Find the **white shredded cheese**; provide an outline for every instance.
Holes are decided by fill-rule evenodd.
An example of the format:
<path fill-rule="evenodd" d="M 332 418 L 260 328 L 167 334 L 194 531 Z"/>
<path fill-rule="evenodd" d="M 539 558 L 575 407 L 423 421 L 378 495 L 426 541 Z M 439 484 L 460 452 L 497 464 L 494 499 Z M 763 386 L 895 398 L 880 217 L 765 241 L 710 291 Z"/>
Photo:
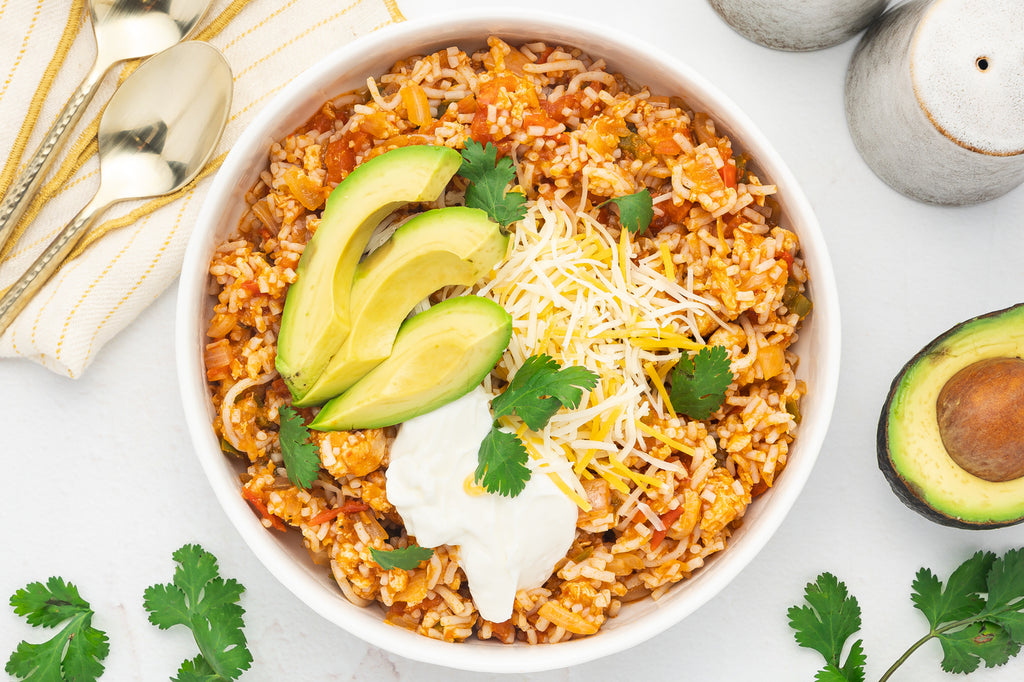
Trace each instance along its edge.
<path fill-rule="evenodd" d="M 660 485 L 653 477 L 633 471 L 624 461 L 635 456 L 654 468 L 674 470 L 680 468 L 649 453 L 635 426 L 644 417 L 670 418 L 660 392 L 650 386 L 644 363 L 662 364 L 678 360 L 683 350 L 695 350 L 701 346 L 695 320 L 699 314 L 720 321 L 707 301 L 662 273 L 660 253 L 637 260 L 628 232 L 616 238 L 590 214 L 574 211 L 559 200 L 554 204 L 540 198 L 530 204 L 526 217 L 515 225 L 508 256 L 479 293 L 500 303 L 513 318 L 513 336 L 507 352 L 498 365 L 498 371 L 511 378 L 528 356 L 546 352 L 563 366 L 573 365 L 586 367 L 601 377 L 597 386 L 584 396 L 578 409 L 559 411 L 540 434 L 523 434 L 529 453 L 537 462 L 581 508 L 590 509 L 579 477 L 586 468 L 630 496 L 629 507 L 637 500 L 631 493 Z"/>

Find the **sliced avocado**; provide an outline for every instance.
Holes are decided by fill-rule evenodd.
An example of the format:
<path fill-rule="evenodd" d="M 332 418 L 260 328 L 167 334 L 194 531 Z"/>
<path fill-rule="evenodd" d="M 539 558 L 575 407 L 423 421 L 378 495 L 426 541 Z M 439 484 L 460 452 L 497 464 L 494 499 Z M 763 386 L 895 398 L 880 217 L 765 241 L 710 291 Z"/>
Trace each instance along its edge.
<path fill-rule="evenodd" d="M 326 366 L 349 332 L 349 297 L 355 269 L 373 230 L 384 217 L 409 202 L 435 201 L 462 163 L 461 155 L 453 149 L 439 146 L 410 146 L 389 151 L 358 166 L 333 190 L 327 200 L 319 227 L 306 246 L 296 270 L 297 278 L 286 297 L 277 347 L 276 368 L 294 394 L 304 395 Z"/>
<path fill-rule="evenodd" d="M 511 337 L 512 321 L 510 315 L 496 302 L 477 296 L 461 296 L 446 300 L 411 318 L 402 324 L 389 357 L 341 395 L 327 403 L 310 424 L 310 428 L 323 431 L 371 428 L 390 426 L 431 411 L 464 395 L 481 382 L 501 356 Z"/>
<path fill-rule="evenodd" d="M 1019 475 L 1024 462 L 1024 431 L 1019 427 L 1024 419 L 1024 379 L 1021 362 L 992 362 L 997 359 L 1020 359 L 1024 354 L 1024 303 L 963 322 L 938 337 L 912 358 L 894 379 L 881 414 L 877 435 L 877 461 L 895 493 L 906 505 L 930 519 L 948 526 L 983 529 L 1011 525 L 1024 521 L 1024 478 Z M 1007 480 L 985 480 L 1000 477 L 991 473 L 992 468 L 1018 477 Z M 969 452 L 972 438 L 984 443 L 981 454 Z M 993 364 L 1009 370 L 1000 369 L 993 374 Z M 985 456 L 995 461 L 977 461 Z"/>
<path fill-rule="evenodd" d="M 482 210 L 463 207 L 449 207 L 420 214 L 402 225 L 387 242 L 364 259 L 357 267 L 351 291 L 351 329 L 347 338 L 307 394 L 295 399 L 294 404 L 304 406 L 319 404 L 342 393 L 389 356 L 401 323 L 417 303 L 444 286 L 474 284 L 487 274 L 507 251 L 508 237 Z"/>

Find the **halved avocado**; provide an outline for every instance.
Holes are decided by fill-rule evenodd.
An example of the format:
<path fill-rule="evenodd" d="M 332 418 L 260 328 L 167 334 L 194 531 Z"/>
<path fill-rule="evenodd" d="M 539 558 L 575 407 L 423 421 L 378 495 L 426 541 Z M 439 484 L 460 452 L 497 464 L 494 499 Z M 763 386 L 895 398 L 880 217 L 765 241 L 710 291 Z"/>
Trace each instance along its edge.
<path fill-rule="evenodd" d="M 403 224 L 386 243 L 366 257 L 357 267 L 351 291 L 351 332 L 307 394 L 296 397 L 294 404 L 300 406 L 316 405 L 341 394 L 389 356 L 401 323 L 419 302 L 442 287 L 452 285 L 472 285 L 485 276 L 507 251 L 508 235 L 479 208 L 449 207 L 425 212 Z"/>
<path fill-rule="evenodd" d="M 306 246 L 296 270 L 297 278 L 286 297 L 277 347 L 276 368 L 294 394 L 304 395 L 326 366 L 349 332 L 349 296 L 356 267 L 374 229 L 384 217 L 407 203 L 436 200 L 463 161 L 459 152 L 446 147 L 419 145 L 391 150 L 356 167 L 332 192 L 327 200 L 319 227 Z"/>
<path fill-rule="evenodd" d="M 893 381 L 880 418 L 877 434 L 877 461 L 896 495 L 909 507 L 936 522 L 953 527 L 983 529 L 1012 525 L 1024 521 L 1024 477 L 1018 475 L 1024 465 L 1024 430 L 1018 428 L 1024 418 L 1024 362 L 1015 362 L 1024 356 L 1024 303 L 962 322 L 935 339 L 909 361 Z M 987 480 L 1007 477 L 1000 472 L 1018 477 L 1005 480 Z"/>
<path fill-rule="evenodd" d="M 309 426 L 313 429 L 323 431 L 375 428 L 393 425 L 438 408 L 466 394 L 482 381 L 501 356 L 511 339 L 512 317 L 496 302 L 477 296 L 461 296 L 446 300 L 411 318 L 402 324 L 389 357 L 352 386 L 349 390 L 326 404 Z"/>

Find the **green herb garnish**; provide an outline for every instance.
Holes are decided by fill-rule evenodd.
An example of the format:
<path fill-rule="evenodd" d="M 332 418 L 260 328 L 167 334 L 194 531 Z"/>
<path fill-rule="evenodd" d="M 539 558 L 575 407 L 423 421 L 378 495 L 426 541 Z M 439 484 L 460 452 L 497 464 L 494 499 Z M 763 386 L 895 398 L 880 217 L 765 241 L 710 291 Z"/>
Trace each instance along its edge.
<path fill-rule="evenodd" d="M 543 429 L 553 415 L 562 407 L 574 409 L 578 406 L 584 389 L 589 390 L 596 386 L 599 377 L 588 369 L 574 366 L 563 368 L 549 355 L 539 354 L 526 359 L 504 392 L 493 400 L 491 406 L 494 416 L 494 421 L 478 452 L 478 466 L 474 472 L 475 481 L 490 492 L 513 498 L 521 493 L 530 477 L 530 470 L 526 465 L 528 454 L 520 438 L 515 434 L 500 430 L 499 419 L 504 416 L 518 416 L 532 431 Z"/>
<path fill-rule="evenodd" d="M 610 203 L 617 204 L 619 211 L 619 223 L 633 234 L 642 234 L 649 226 L 653 218 L 653 200 L 648 189 L 644 188 L 635 193 L 609 199 L 598 205 L 598 209 Z"/>
<path fill-rule="evenodd" d="M 884 673 L 878 682 L 886 682 L 911 654 L 931 639 L 938 639 L 943 650 L 942 669 L 952 673 L 971 673 L 984 663 L 987 668 L 1003 665 L 1019 652 L 1024 642 L 1024 549 L 1014 549 L 998 559 L 994 553 L 979 551 L 955 569 L 945 585 L 927 568 L 920 568 L 913 583 L 912 602 L 925 616 L 929 625 L 929 632 L 916 642 Z M 847 594 L 846 586 L 826 572 L 806 587 L 805 596 L 808 605 L 790 607 L 788 614 L 798 644 L 819 651 L 828 665 L 817 673 L 815 680 L 827 682 L 862 682 L 865 678 L 865 659 L 860 640 L 854 641 L 844 665 L 840 666 L 839 660 L 846 641 L 860 628 L 860 610 L 855 599 Z"/>
<path fill-rule="evenodd" d="M 279 439 L 286 472 L 290 481 L 301 488 L 308 489 L 317 478 L 320 466 L 320 461 L 316 446 L 311 443 L 309 430 L 305 425 L 300 415 L 291 406 L 282 406 L 279 411 L 280 419 Z"/>
<path fill-rule="evenodd" d="M 527 357 L 504 392 L 492 400 L 492 409 L 496 418 L 515 415 L 522 419 L 530 429 L 536 431 L 542 429 L 554 414 L 563 406 L 574 410 L 581 400 L 583 388 L 589 390 L 595 387 L 599 377 L 593 372 L 583 367 L 573 366 L 561 368 L 556 360 L 544 354 Z"/>
<path fill-rule="evenodd" d="M 515 177 L 515 171 L 512 159 L 505 157 L 499 160 L 497 156 L 497 149 L 490 141 L 484 146 L 471 139 L 467 139 L 462 155 L 463 161 L 458 173 L 469 181 L 465 196 L 466 206 L 483 210 L 503 228 L 525 217 L 526 211 L 526 196 L 521 192 L 506 192 L 507 187 Z"/>
<path fill-rule="evenodd" d="M 220 578 L 216 558 L 198 545 L 185 545 L 171 555 L 178 565 L 172 583 L 153 585 L 144 591 L 144 607 L 149 613 L 149 621 L 161 629 L 167 629 L 175 625 L 183 625 L 191 630 L 201 654 L 197 657 L 183 662 L 175 682 L 209 681 L 222 679 L 233 680 L 250 667 L 253 659 L 248 649 L 243 630 L 243 609 L 238 602 L 244 587 L 235 580 Z"/>
<path fill-rule="evenodd" d="M 410 545 L 406 547 L 393 550 L 382 550 L 374 548 L 369 548 L 373 560 L 385 570 L 395 569 L 412 570 L 416 568 L 423 562 L 430 559 L 433 555 L 433 549 L 423 547 L 416 545 Z"/>
<path fill-rule="evenodd" d="M 722 405 L 726 391 L 734 379 L 730 369 L 730 362 L 726 348 L 719 346 L 706 346 L 700 350 L 694 358 L 684 356 L 672 371 L 671 380 L 670 398 L 675 411 L 696 420 L 705 420 Z"/>
<path fill-rule="evenodd" d="M 814 678 L 820 682 L 837 682 L 841 680 L 852 682 L 863 682 L 866 659 L 862 646 L 862 640 L 856 640 L 851 646 L 845 662 L 841 664 L 840 660 L 846 641 L 861 628 L 861 612 L 857 599 L 849 595 L 846 586 L 830 573 L 821 573 L 815 583 L 809 583 L 805 589 L 805 599 L 808 605 L 791 607 L 788 612 L 790 626 L 796 631 L 795 638 L 799 645 L 819 652 L 825 659 L 827 664 Z"/>
<path fill-rule="evenodd" d="M 503 496 L 514 497 L 521 493 L 531 476 L 531 471 L 526 465 L 528 458 L 528 452 L 518 435 L 492 427 L 482 442 L 478 451 L 478 466 L 474 473 L 475 481 L 489 491 Z"/>
<path fill-rule="evenodd" d="M 45 585 L 39 582 L 31 583 L 11 596 L 10 603 L 17 615 L 24 616 L 29 624 L 35 627 L 53 628 L 66 622 L 63 628 L 51 639 L 41 644 L 31 644 L 26 641 L 20 642 L 5 666 L 5 671 L 14 677 L 31 682 L 55 682 L 59 681 L 94 682 L 104 671 L 103 661 L 109 653 L 108 638 L 104 632 L 92 627 L 91 620 L 94 614 L 88 602 L 81 598 L 76 587 L 59 577 L 51 577 Z"/>

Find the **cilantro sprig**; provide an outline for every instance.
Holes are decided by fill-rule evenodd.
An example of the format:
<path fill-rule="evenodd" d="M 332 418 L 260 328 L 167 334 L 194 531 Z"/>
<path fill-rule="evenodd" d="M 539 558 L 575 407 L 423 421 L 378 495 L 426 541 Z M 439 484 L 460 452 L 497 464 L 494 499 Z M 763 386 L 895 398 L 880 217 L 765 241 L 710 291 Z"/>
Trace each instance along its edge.
<path fill-rule="evenodd" d="M 579 405 L 583 391 L 593 389 L 600 377 L 584 367 L 573 366 L 562 368 L 556 360 L 545 354 L 537 354 L 526 359 L 502 394 L 493 399 L 491 406 L 494 416 L 492 427 L 478 449 L 478 465 L 474 474 L 474 480 L 489 492 L 513 498 L 521 493 L 530 478 L 531 472 L 527 466 L 528 454 L 524 444 L 516 434 L 501 430 L 499 419 L 506 416 L 517 416 L 532 430 L 537 431 L 543 428 L 561 407 L 574 409 Z"/>
<path fill-rule="evenodd" d="M 846 586 L 830 573 L 823 573 L 805 587 L 806 606 L 792 606 L 788 612 L 790 626 L 796 631 L 795 638 L 799 645 L 819 652 L 825 659 L 827 664 L 814 678 L 820 682 L 837 682 L 841 680 L 852 682 L 863 682 L 866 659 L 862 646 L 862 640 L 856 640 L 851 646 L 845 662 L 841 663 L 841 655 L 847 640 L 861 628 L 861 611 L 856 598 L 849 595 Z"/>
<path fill-rule="evenodd" d="M 48 641 L 37 644 L 21 641 L 5 665 L 5 671 L 11 676 L 30 682 L 55 682 L 59 681 L 94 682 L 104 671 L 103 661 L 109 653 L 108 637 L 104 632 L 92 626 L 93 609 L 79 594 L 77 587 L 59 577 L 51 577 L 46 583 L 32 582 L 11 597 L 10 603 L 17 615 L 24 616 L 29 624 L 35 627 L 54 628 L 64 623 L 62 629 Z"/>
<path fill-rule="evenodd" d="M 705 346 L 692 358 L 684 356 L 674 368 L 671 375 L 670 399 L 676 412 L 697 420 L 705 420 L 722 405 L 726 391 L 734 379 L 730 369 L 730 362 L 726 348 L 719 346 Z"/>
<path fill-rule="evenodd" d="M 310 434 L 300 415 L 291 406 L 282 406 L 279 411 L 280 419 L 279 440 L 286 472 L 290 481 L 301 488 L 308 489 L 319 474 L 320 461 L 316 446 L 310 442 Z"/>
<path fill-rule="evenodd" d="M 395 569 L 412 570 L 418 567 L 421 563 L 430 559 L 434 553 L 433 549 L 422 547 L 414 544 L 406 547 L 392 550 L 385 550 L 370 548 L 372 559 L 385 570 Z"/>
<path fill-rule="evenodd" d="M 951 673 L 971 673 L 983 663 L 987 667 L 1002 666 L 1018 653 L 1024 643 L 1024 549 L 1015 549 L 998 558 L 994 553 L 979 551 L 956 568 L 944 585 L 930 569 L 921 568 L 913 581 L 911 599 L 914 606 L 924 614 L 930 630 L 909 648 L 882 676 L 878 682 L 886 682 L 911 654 L 931 639 L 938 639 L 943 652 L 942 669 Z M 866 660 L 859 639 L 852 644 L 844 664 L 839 663 L 846 642 L 861 626 L 859 606 L 844 584 L 826 572 L 807 586 L 805 592 L 806 605 L 793 607 L 788 610 L 789 621 L 799 645 L 816 650 L 825 658 L 826 665 L 814 678 L 820 682 L 864 682 Z"/>
<path fill-rule="evenodd" d="M 216 558 L 198 545 L 190 544 L 182 547 L 171 555 L 178 565 L 171 583 L 152 585 L 144 592 L 144 607 L 149 613 L 149 621 L 161 629 L 167 629 L 175 625 L 183 625 L 190 629 L 199 648 L 200 656 L 182 663 L 174 682 L 211 682 L 236 679 L 251 666 L 252 660 L 242 628 L 244 610 L 238 603 L 244 587 L 235 580 L 220 577 Z"/>
<path fill-rule="evenodd" d="M 653 199 L 648 189 L 644 188 L 632 194 L 611 198 L 599 204 L 598 208 L 613 202 L 619 209 L 619 223 L 633 234 L 641 234 L 647 230 L 653 218 Z"/>
<path fill-rule="evenodd" d="M 509 157 L 497 158 L 497 148 L 489 141 L 485 146 L 472 139 L 467 139 L 462 153 L 463 161 L 458 174 L 470 181 L 465 194 L 466 206 L 483 210 L 503 228 L 525 217 L 526 211 L 526 197 L 522 192 L 512 191 L 506 192 L 507 187 L 515 177 L 515 169 L 512 161 Z"/>

